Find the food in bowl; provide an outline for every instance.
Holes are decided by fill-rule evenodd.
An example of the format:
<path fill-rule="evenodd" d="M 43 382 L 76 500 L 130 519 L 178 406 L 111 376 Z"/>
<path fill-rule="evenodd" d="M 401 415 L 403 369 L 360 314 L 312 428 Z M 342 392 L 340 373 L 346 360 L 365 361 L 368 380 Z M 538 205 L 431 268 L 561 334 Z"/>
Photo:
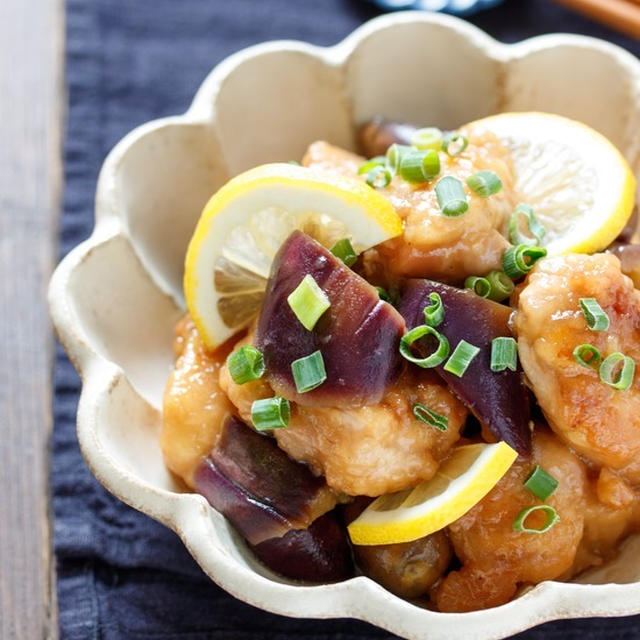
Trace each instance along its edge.
<path fill-rule="evenodd" d="M 637 250 L 626 239 L 614 245 L 632 213 L 635 184 L 626 162 L 611 144 L 586 126 L 545 113 L 495 115 L 448 133 L 374 120 L 360 130 L 366 158 L 322 142 L 312 143 L 301 164 L 266 164 L 239 175 L 218 191 L 206 205 L 186 254 L 185 291 L 189 313 L 176 327 L 176 362 L 164 395 L 162 447 L 168 467 L 227 517 L 266 566 L 290 579 L 323 582 L 343 580 L 361 571 L 397 594 L 442 611 L 466 611 L 504 604 L 528 586 L 549 579 L 566 579 L 608 558 L 639 523 L 637 455 L 640 449 L 636 363 L 640 355 L 640 295 L 634 287 Z"/>

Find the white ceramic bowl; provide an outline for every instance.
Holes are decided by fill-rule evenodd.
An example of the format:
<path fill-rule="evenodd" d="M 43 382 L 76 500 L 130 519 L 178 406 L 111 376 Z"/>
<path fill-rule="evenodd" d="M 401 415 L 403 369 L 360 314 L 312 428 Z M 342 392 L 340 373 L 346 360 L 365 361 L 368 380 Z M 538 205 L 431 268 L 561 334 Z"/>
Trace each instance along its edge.
<path fill-rule="evenodd" d="M 258 564 L 229 524 L 200 497 L 183 491 L 164 466 L 158 442 L 162 390 L 172 362 L 172 327 L 184 311 L 181 282 L 184 251 L 202 207 L 212 193 L 232 175 L 262 162 L 300 158 L 309 142 L 322 138 L 351 149 L 354 145 L 353 125 L 376 115 L 449 128 L 498 111 L 543 109 L 584 121 L 608 136 L 625 154 L 638 176 L 640 167 L 640 61 L 612 45 L 592 39 L 565 35 L 546 36 L 509 46 L 497 43 L 479 30 L 453 17 L 404 12 L 372 20 L 335 47 L 323 48 L 287 41 L 257 45 L 232 56 L 213 69 L 185 115 L 148 122 L 125 137 L 112 151 L 103 165 L 97 190 L 95 231 L 63 260 L 52 278 L 49 295 L 52 316 L 62 341 L 84 381 L 78 414 L 78 435 L 83 454 L 96 477 L 119 498 L 173 528 L 208 575 L 234 596 L 267 610 L 295 617 L 357 617 L 414 640 L 499 639 L 550 619 L 640 613 L 640 542 L 630 539 L 620 560 L 582 577 L 579 583 L 544 582 L 512 602 L 495 609 L 463 614 L 443 614 L 420 608 L 394 596 L 365 576 L 337 584 L 304 587 L 275 576 Z"/>

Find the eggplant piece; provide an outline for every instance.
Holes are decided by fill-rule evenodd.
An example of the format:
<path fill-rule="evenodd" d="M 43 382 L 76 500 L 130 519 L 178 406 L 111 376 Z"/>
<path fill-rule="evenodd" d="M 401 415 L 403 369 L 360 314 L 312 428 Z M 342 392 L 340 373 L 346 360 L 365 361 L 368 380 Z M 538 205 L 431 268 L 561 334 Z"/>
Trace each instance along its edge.
<path fill-rule="evenodd" d="M 195 473 L 195 488 L 210 501 L 212 506 L 229 518 L 238 529 L 254 545 L 268 538 L 280 536 L 292 529 L 306 528 L 314 519 L 333 508 L 335 504 L 335 497 L 322 478 L 314 476 L 308 467 L 291 459 L 277 444 L 274 439 L 256 432 L 237 417 L 231 416 L 225 422 L 216 446 Z"/>
<path fill-rule="evenodd" d="M 404 284 L 398 309 L 405 319 L 409 329 L 424 323 L 424 307 L 430 304 L 429 294 L 436 291 L 441 297 L 445 312 L 444 321 L 436 329 L 447 337 L 453 350 L 460 340 L 464 339 L 479 348 L 480 352 L 472 361 L 462 377 L 446 372 L 441 364 L 436 370 L 460 399 L 465 403 L 482 424 L 493 432 L 499 440 L 503 440 L 523 455 L 529 455 L 531 451 L 531 433 L 529 427 L 530 412 L 529 393 L 524 384 L 521 369 L 492 372 L 490 368 L 492 339 L 496 337 L 512 335 L 509 329 L 510 308 L 467 291 L 425 279 L 411 279 Z M 418 349 L 427 348 L 428 342 L 416 345 Z"/>
<path fill-rule="evenodd" d="M 378 402 L 401 372 L 404 365 L 398 350 L 399 341 L 405 330 L 404 320 L 392 306 L 380 299 L 377 290 L 309 236 L 299 231 L 294 231 L 281 247 L 274 260 L 255 334 L 255 346 L 263 352 L 268 382 L 276 393 L 301 405 L 318 406 L 359 406 Z M 331 304 L 310 332 L 303 326 L 287 302 L 288 297 L 306 275 L 311 275 L 327 296 Z M 318 350 L 322 353 L 327 376 L 323 384 L 305 393 L 297 392 L 291 369 L 292 362 Z"/>
<path fill-rule="evenodd" d="M 258 557 L 271 569 L 289 578 L 320 582 L 341 580 L 353 575 L 353 565 L 347 536 L 333 512 L 328 512 L 335 504 L 335 497 L 321 478 L 315 477 L 307 467 L 290 459 L 277 445 L 272 438 L 257 433 L 235 416 L 226 420 L 219 442 L 209 456 L 203 459 L 194 476 L 195 489 L 218 511 L 226 517 L 246 540 Z"/>
<path fill-rule="evenodd" d="M 306 530 L 291 530 L 281 537 L 266 540 L 252 547 L 257 556 L 272 570 L 293 579 L 315 582 L 334 582 L 344 580 L 352 576 L 354 571 L 350 547 L 344 530 L 332 511 L 316 519 Z"/>
<path fill-rule="evenodd" d="M 394 143 L 409 145 L 412 136 L 418 128 L 411 124 L 391 121 L 381 117 L 376 117 L 360 126 L 357 134 L 359 145 L 363 154 L 368 157 L 371 157 L 385 154 L 389 146 Z"/>

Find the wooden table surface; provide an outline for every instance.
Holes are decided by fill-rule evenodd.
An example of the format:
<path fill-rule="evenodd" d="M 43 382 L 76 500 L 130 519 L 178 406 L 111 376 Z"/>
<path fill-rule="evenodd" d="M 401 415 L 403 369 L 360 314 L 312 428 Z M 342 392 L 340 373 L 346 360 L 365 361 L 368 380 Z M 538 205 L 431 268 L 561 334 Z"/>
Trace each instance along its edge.
<path fill-rule="evenodd" d="M 0 372 L 0 640 L 56 638 L 57 628 L 49 511 L 49 448 L 51 429 L 51 383 L 53 336 L 46 305 L 46 286 L 57 257 L 56 236 L 62 181 L 61 146 L 64 104 L 63 86 L 64 16 L 62 0 L 0 0 L 0 351 L 3 360 Z"/>

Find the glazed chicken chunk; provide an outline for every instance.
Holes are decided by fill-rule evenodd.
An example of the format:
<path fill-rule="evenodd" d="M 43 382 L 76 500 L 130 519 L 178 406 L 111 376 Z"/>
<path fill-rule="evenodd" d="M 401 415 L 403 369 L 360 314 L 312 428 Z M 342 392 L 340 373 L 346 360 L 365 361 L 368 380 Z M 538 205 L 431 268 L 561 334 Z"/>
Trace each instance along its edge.
<path fill-rule="evenodd" d="M 621 273 L 619 259 L 609 254 L 584 255 L 573 254 L 541 260 L 532 271 L 519 297 L 515 321 L 521 363 L 533 391 L 552 428 L 566 443 L 595 463 L 615 469 L 632 483 L 640 483 L 640 383 L 637 375 L 630 389 L 618 390 L 603 382 L 597 370 L 579 364 L 572 354 L 578 345 L 589 343 L 598 348 L 603 358 L 615 352 L 621 352 L 639 362 L 640 358 L 640 292 L 634 289 L 632 281 Z M 602 332 L 589 329 L 579 302 L 581 298 L 595 298 L 610 319 L 610 327 Z"/>
<path fill-rule="evenodd" d="M 586 482 L 586 472 L 584 464 L 544 427 L 537 426 L 534 434 L 532 460 L 519 458 L 485 498 L 449 527 L 449 534 L 456 554 L 462 564 L 462 568 L 447 575 L 436 590 L 435 596 L 439 610 L 447 612 L 459 612 L 486 608 L 503 604 L 513 597 L 520 586 L 558 577 L 572 567 L 583 532 Z M 535 464 L 539 464 L 558 481 L 558 488 L 546 501 L 557 510 L 560 520 L 549 530 L 542 533 L 515 532 L 513 522 L 522 509 L 539 503 L 538 499 L 523 485 Z M 527 519 L 526 525 L 540 527 L 540 522 L 530 523 Z"/>
<path fill-rule="evenodd" d="M 404 222 L 403 236 L 388 241 L 373 251 L 377 261 L 382 261 L 381 271 L 390 271 L 397 276 L 424 277 L 457 283 L 469 275 L 480 275 L 501 267 L 501 257 L 509 244 L 503 233 L 509 216 L 519 200 L 514 190 L 514 178 L 507 150 L 493 135 L 479 127 L 462 132 L 469 137 L 469 145 L 462 155 L 451 157 L 440 151 L 442 175 L 455 176 L 463 182 L 476 171 L 490 169 L 501 178 L 503 190 L 489 198 L 483 198 L 468 189 L 469 210 L 463 215 L 456 218 L 443 216 L 435 192 L 436 179 L 418 184 L 407 182 L 397 174 L 388 186 L 378 190 L 389 199 Z M 361 157 L 323 142 L 316 142 L 310 146 L 302 163 L 308 166 L 356 177 L 358 168 L 365 160 Z"/>
<path fill-rule="evenodd" d="M 445 458 L 459 437 L 459 433 L 468 412 L 433 372 L 411 369 L 402 375 L 378 404 L 349 408 L 292 405 L 290 423 L 286 428 L 273 430 L 279 446 L 294 459 L 308 463 L 315 472 L 325 475 L 328 485 L 337 491 L 351 495 L 376 496 L 411 487 L 435 475 L 441 460 Z M 274 396 L 273 389 L 262 379 L 240 385 L 233 383 L 227 367 L 223 366 L 220 371 L 220 386 L 237 408 L 239 415 L 250 424 L 253 400 Z M 415 402 L 421 402 L 449 418 L 447 431 L 440 431 L 419 422 L 413 414 L 412 407 Z M 237 346 L 252 340 L 250 335 Z"/>

